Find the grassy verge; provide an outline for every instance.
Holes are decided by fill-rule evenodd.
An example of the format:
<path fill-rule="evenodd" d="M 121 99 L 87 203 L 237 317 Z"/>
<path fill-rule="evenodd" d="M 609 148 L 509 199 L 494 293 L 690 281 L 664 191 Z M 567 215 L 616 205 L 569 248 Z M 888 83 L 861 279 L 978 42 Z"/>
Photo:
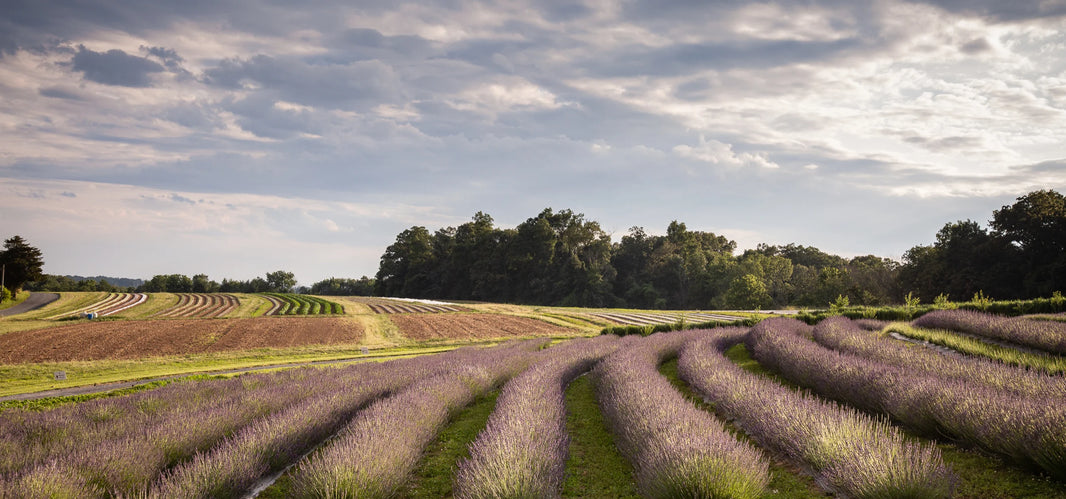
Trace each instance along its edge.
<path fill-rule="evenodd" d="M 567 430 L 571 437 L 568 460 L 566 465 L 567 473 L 562 492 L 563 497 L 584 498 L 639 498 L 631 465 L 619 452 L 596 400 L 594 385 L 588 376 L 581 376 L 570 384 L 565 393 L 567 410 Z"/>
<path fill-rule="evenodd" d="M 0 402 L 0 411 L 11 409 L 20 409 L 34 411 L 46 410 L 68 404 L 84 402 L 97 399 L 122 396 L 157 388 L 178 382 L 187 382 L 230 377 L 236 375 L 195 375 L 187 377 L 155 381 L 128 388 L 113 390 L 101 393 L 58 397 L 52 397 L 22 401 L 6 401 Z"/>
<path fill-rule="evenodd" d="M 1008 463 L 997 457 L 972 449 L 965 448 L 949 442 L 935 441 L 941 452 L 943 460 L 959 477 L 955 497 L 1000 499 L 1015 498 L 1066 498 L 1066 484 L 1056 482 L 1048 478 L 1028 472 Z M 727 351 L 727 356 L 741 367 L 753 373 L 770 377 L 776 381 L 792 388 L 799 389 L 796 385 L 789 383 L 775 373 L 766 369 L 750 356 L 744 345 L 737 345 Z M 901 428 L 904 434 L 917 440 L 925 440 L 906 430 Z"/>
<path fill-rule="evenodd" d="M 497 390 L 477 399 L 474 403 L 465 408 L 455 415 L 449 424 L 428 447 L 402 497 L 431 499 L 452 497 L 452 486 L 459 461 L 469 457 L 468 446 L 475 440 L 478 434 L 485 426 L 490 415 L 494 409 L 499 392 Z"/>
<path fill-rule="evenodd" d="M 988 358 L 1012 365 L 1040 370 L 1050 374 L 1057 374 L 1066 373 L 1066 357 L 1049 354 L 1038 354 L 982 341 L 978 339 L 948 331 L 918 328 L 902 323 L 895 323 L 888 326 L 883 330 L 884 334 L 892 333 L 946 347 L 964 354 Z"/>
<path fill-rule="evenodd" d="M 99 301 L 107 297 L 109 293 L 103 292 L 61 292 L 59 299 L 35 311 L 20 315 L 19 320 L 28 320 L 43 319 L 65 313 L 71 312 L 90 305 Z"/>
<path fill-rule="evenodd" d="M 12 307 L 21 303 L 25 301 L 30 295 L 30 291 L 21 291 L 14 296 L 12 300 L 0 302 L 0 310 L 3 310 Z"/>
<path fill-rule="evenodd" d="M 780 457 L 771 455 L 770 466 L 771 477 L 769 497 L 792 498 L 813 498 L 826 497 L 826 493 L 820 489 L 810 476 L 802 472 L 795 465 Z M 677 358 L 665 362 L 660 368 L 660 372 L 670 380 L 673 385 L 691 401 L 701 408 L 716 415 L 713 404 L 708 404 L 687 385 L 679 376 Z M 750 438 L 730 423 L 726 422 L 726 429 L 739 439 L 756 445 Z"/>
<path fill-rule="evenodd" d="M 130 360 L 109 360 L 0 365 L 0 377 L 4 382 L 0 389 L 0 396 L 28 393 L 55 389 L 169 376 L 191 373 L 228 370 L 276 364 L 355 358 L 377 359 L 419 355 L 442 352 L 457 348 L 458 344 L 440 344 L 399 348 L 376 349 L 366 356 L 362 355 L 360 347 L 355 345 L 298 347 L 285 349 L 264 349 Z M 66 371 L 67 381 L 55 381 L 53 375 L 54 371 Z"/>

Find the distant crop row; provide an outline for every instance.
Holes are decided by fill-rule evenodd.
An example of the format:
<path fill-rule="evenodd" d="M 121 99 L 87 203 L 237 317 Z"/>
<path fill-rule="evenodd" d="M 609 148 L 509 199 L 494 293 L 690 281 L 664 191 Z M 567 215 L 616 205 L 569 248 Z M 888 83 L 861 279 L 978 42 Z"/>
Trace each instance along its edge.
<path fill-rule="evenodd" d="M 340 304 L 312 296 L 305 295 L 276 293 L 264 293 L 260 295 L 270 302 L 270 308 L 262 315 L 320 315 L 343 314 L 344 310 Z"/>
<path fill-rule="evenodd" d="M 61 313 L 46 317 L 45 320 L 50 320 L 78 316 L 82 314 L 93 314 L 98 317 L 102 317 L 114 314 L 144 303 L 147 299 L 147 295 L 142 293 L 110 293 L 104 298 L 74 310 L 65 311 Z"/>
<path fill-rule="evenodd" d="M 178 317 L 187 318 L 198 317 L 207 318 L 220 317 L 236 309 L 239 305 L 239 300 L 235 295 L 212 293 L 177 293 L 178 299 L 176 304 L 156 314 L 155 317 L 166 318 Z"/>
<path fill-rule="evenodd" d="M 576 377 L 589 372 L 599 407 L 621 454 L 631 463 L 637 488 L 644 497 L 761 497 L 770 493 L 770 462 L 784 459 L 795 469 L 807 470 L 826 491 L 848 497 L 950 497 L 958 480 L 932 441 L 948 437 L 1066 480 L 1066 395 L 1062 378 L 977 358 L 957 358 L 899 341 L 839 317 L 812 327 L 791 319 L 769 319 L 752 328 L 722 328 L 619 337 L 608 335 L 573 340 L 547 347 L 548 340 L 530 340 L 483 348 L 463 348 L 439 355 L 321 370 L 308 368 L 222 380 L 177 383 L 151 391 L 69 405 L 42 412 L 0 411 L 0 497 L 239 497 L 268 483 L 271 476 L 288 468 L 289 493 L 298 497 L 400 497 L 427 446 L 461 407 L 502 385 L 491 416 L 451 475 L 456 498 L 558 497 L 567 469 L 569 446 L 564 389 Z M 801 391 L 740 368 L 724 355 L 726 349 L 741 343 L 761 365 L 809 391 Z M 677 358 L 680 376 L 712 409 L 690 402 L 657 368 L 669 358 Z M 726 428 L 725 419 L 745 437 Z M 904 427 L 920 437 L 904 437 Z"/>

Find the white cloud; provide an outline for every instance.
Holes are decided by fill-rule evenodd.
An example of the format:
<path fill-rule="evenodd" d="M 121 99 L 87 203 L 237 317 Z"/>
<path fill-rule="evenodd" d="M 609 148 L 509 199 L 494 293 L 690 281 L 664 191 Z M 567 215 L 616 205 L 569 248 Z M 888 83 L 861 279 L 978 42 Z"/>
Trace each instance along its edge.
<path fill-rule="evenodd" d="M 725 167 L 754 167 L 768 169 L 776 169 L 780 166 L 767 159 L 764 155 L 748 153 L 737 153 L 733 151 L 733 146 L 713 139 L 707 140 L 701 135 L 698 146 L 680 145 L 674 146 L 673 151 L 679 156 Z"/>

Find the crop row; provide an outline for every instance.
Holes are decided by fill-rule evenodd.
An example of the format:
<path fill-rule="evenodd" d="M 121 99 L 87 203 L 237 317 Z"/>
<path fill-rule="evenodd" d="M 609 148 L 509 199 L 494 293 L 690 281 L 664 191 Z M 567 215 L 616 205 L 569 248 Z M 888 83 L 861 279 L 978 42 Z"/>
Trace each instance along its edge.
<path fill-rule="evenodd" d="M 1041 320 L 1025 317 L 1007 318 L 979 312 L 964 310 L 941 310 L 928 313 L 911 322 L 915 327 L 952 330 L 990 339 L 1002 341 L 1037 349 L 1054 354 L 1066 355 L 1066 322 L 1051 320 Z"/>
<path fill-rule="evenodd" d="M 262 296 L 270 302 L 272 306 L 263 314 L 268 316 L 275 315 L 320 315 L 343 314 L 344 310 L 340 304 L 312 296 L 286 293 L 264 293 L 259 296 Z"/>
<path fill-rule="evenodd" d="M 456 307 L 448 305 L 408 304 L 388 303 L 390 304 L 380 303 L 370 303 L 368 305 L 373 312 L 379 314 L 418 313 L 431 313 L 454 312 L 461 311 Z"/>
<path fill-rule="evenodd" d="M 608 353 L 620 347 L 623 341 L 615 337 L 603 336 L 571 342 L 546 350 L 532 366 L 506 384 L 498 397 L 496 408 L 490 416 L 485 428 L 469 447 L 470 457 L 460 462 L 455 483 L 455 498 L 489 498 L 512 497 L 521 498 L 558 497 L 564 475 L 569 441 L 565 426 L 566 409 L 563 390 L 574 378 L 587 371 Z"/>
<path fill-rule="evenodd" d="M 633 466 L 639 491 L 646 497 L 758 497 L 768 493 L 768 458 L 760 449 L 733 436 L 716 416 L 687 400 L 656 368 L 666 359 L 680 355 L 679 370 L 683 379 L 757 444 L 814 473 L 822 487 L 848 497 L 942 497 L 950 495 L 954 478 L 933 446 L 905 439 L 889 419 L 927 435 L 964 440 L 1064 479 L 1066 464 L 1066 408 L 1062 401 L 1062 379 L 978 360 L 940 356 L 926 349 L 907 347 L 846 319 L 831 319 L 813 328 L 791 319 L 770 319 L 753 328 L 695 330 L 621 338 L 609 335 L 568 341 L 545 349 L 548 340 L 532 340 L 486 348 L 463 348 L 445 354 L 327 369 L 300 369 L 228 379 L 176 383 L 154 390 L 34 412 L 15 410 L 0 412 L 0 497 L 239 497 L 290 466 L 291 494 L 304 497 L 397 497 L 427 446 L 459 408 L 503 383 L 494 412 L 453 474 L 455 497 L 559 497 L 568 453 L 564 389 L 570 381 L 590 370 L 598 402 L 619 448 Z M 742 341 L 761 363 L 822 397 L 795 391 L 740 369 L 721 354 L 725 348 Z"/>
<path fill-rule="evenodd" d="M 898 430 L 887 422 L 802 392 L 796 392 L 767 378 L 747 372 L 730 361 L 723 353 L 729 347 L 744 340 L 746 329 L 719 329 L 714 335 L 687 343 L 679 359 L 680 375 L 716 408 L 717 412 L 731 419 L 749 435 L 765 447 L 779 451 L 813 469 L 821 482 L 849 497 L 950 497 L 955 479 L 942 461 L 938 447 L 905 440 Z"/>
<path fill-rule="evenodd" d="M 947 435 L 1004 456 L 1024 466 L 1037 467 L 1060 479 L 1066 477 L 1066 405 L 954 378 L 946 378 L 918 369 L 877 362 L 870 359 L 828 349 L 806 338 L 808 325 L 790 319 L 769 319 L 754 327 L 746 338 L 748 348 L 760 363 L 780 373 L 788 379 L 825 397 L 843 402 L 866 411 L 885 414 L 902 424 L 928 435 Z M 822 321 L 816 328 L 859 328 L 848 320 Z"/>
<path fill-rule="evenodd" d="M 0 497 L 22 490 L 24 496 L 94 497 L 139 495 L 149 490 L 159 497 L 226 496 L 239 493 L 268 470 L 283 465 L 345 424 L 357 411 L 375 399 L 463 364 L 470 354 L 462 349 L 451 353 L 380 363 L 359 364 L 337 369 L 300 369 L 271 374 L 246 375 L 235 379 L 172 384 L 162 388 L 125 397 L 98 400 L 38 413 L 16 410 L 0 414 Z M 493 349 L 483 349 L 483 355 L 494 356 Z M 534 349 L 540 346 L 535 342 L 525 348 Z"/>
<path fill-rule="evenodd" d="M 684 332 L 680 333 L 658 334 L 645 338 L 626 336 L 632 342 L 629 347 L 610 356 L 595 369 L 597 397 L 622 452 L 634 466 L 638 487 L 645 497 L 714 497 L 747 498 L 761 497 L 767 493 L 769 481 L 768 463 L 758 450 L 734 438 L 713 415 L 696 407 L 674 388 L 666 378 L 657 372 L 657 366 L 665 359 L 675 355 L 682 344 L 698 333 Z"/>
<path fill-rule="evenodd" d="M 155 317 L 165 318 L 174 317 L 194 317 L 207 318 L 220 317 L 236 309 L 239 305 L 239 300 L 235 295 L 212 293 L 177 293 L 178 299 L 176 304 L 155 314 Z"/>
<path fill-rule="evenodd" d="M 641 326 L 661 324 L 671 324 L 683 321 L 690 323 L 695 323 L 717 321 L 732 321 L 743 319 L 743 317 L 719 314 L 701 313 L 638 313 L 598 312 L 587 314 L 589 315 L 615 323 L 624 325 Z"/>
<path fill-rule="evenodd" d="M 822 327 L 815 328 L 812 333 L 814 341 L 830 349 L 864 358 L 879 363 L 914 370 L 918 370 L 937 377 L 979 384 L 1020 395 L 1042 398 L 1056 398 L 1066 400 L 1066 384 L 1062 377 L 1049 376 L 1037 371 L 1018 368 L 985 358 L 956 355 L 945 355 L 928 348 L 919 348 L 891 338 L 887 333 L 898 330 L 898 326 L 889 326 L 883 331 L 878 324 L 872 332 L 863 330 L 861 321 L 854 321 L 850 324 L 843 318 L 828 319 Z"/>
<path fill-rule="evenodd" d="M 83 307 L 72 311 L 69 311 L 43 318 L 46 320 L 51 320 L 74 316 L 87 313 L 92 313 L 99 317 L 101 317 L 114 314 L 143 303 L 147 300 L 147 295 L 142 293 L 110 293 L 105 298 Z"/>

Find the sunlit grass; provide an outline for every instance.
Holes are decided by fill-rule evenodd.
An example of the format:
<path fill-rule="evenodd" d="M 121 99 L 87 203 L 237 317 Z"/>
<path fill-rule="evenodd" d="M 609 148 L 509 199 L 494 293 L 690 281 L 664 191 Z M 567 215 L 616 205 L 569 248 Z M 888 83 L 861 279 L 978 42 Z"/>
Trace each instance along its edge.
<path fill-rule="evenodd" d="M 913 327 L 904 323 L 895 323 L 888 326 L 882 331 L 886 334 L 896 333 L 906 337 L 919 340 L 946 347 L 964 354 L 983 357 L 999 361 L 1011 365 L 1033 368 L 1052 374 L 1058 374 L 1066 372 L 1066 358 L 1057 355 L 1032 353 L 1014 348 L 998 345 L 967 336 L 948 331 Z"/>

